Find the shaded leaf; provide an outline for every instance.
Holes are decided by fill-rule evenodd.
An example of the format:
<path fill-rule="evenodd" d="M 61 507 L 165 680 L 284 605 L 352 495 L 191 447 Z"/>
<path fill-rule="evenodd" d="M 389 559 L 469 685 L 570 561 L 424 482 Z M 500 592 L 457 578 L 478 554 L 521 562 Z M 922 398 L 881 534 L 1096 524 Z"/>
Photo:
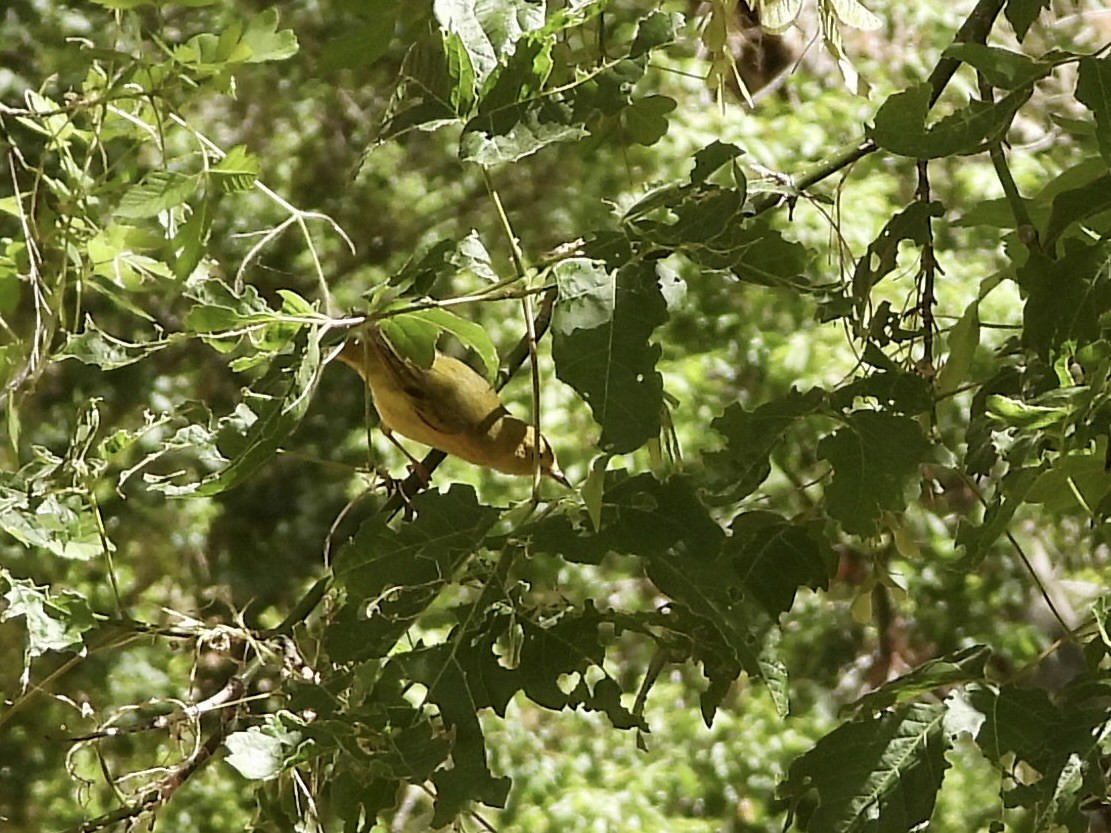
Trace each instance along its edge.
<path fill-rule="evenodd" d="M 325 46 L 320 61 L 320 68 L 323 73 L 331 73 L 343 68 L 360 69 L 371 65 L 384 55 L 394 39 L 396 22 L 403 0 L 377 0 L 373 3 L 350 4 L 361 22 L 340 36 L 329 40 Z"/>
<path fill-rule="evenodd" d="M 1075 450 L 1059 456 L 1049 469 L 1040 474 L 1025 495 L 1026 502 L 1041 505 L 1056 518 L 1063 514 L 1080 512 L 1084 517 L 1091 517 L 1111 491 L 1111 473 L 1106 468 L 1107 452 L 1107 436 L 1098 439 L 1094 449 Z"/>
<path fill-rule="evenodd" d="M 180 483 L 173 477 L 161 477 L 147 474 L 143 477 L 151 489 L 175 497 L 213 495 L 236 487 L 274 457 L 282 443 L 300 423 L 310 404 L 321 368 L 317 333 L 307 337 L 301 333 L 299 352 L 276 356 L 267 373 L 254 389 L 244 389 L 243 400 L 232 414 L 219 420 L 214 430 L 198 425 L 191 426 L 191 442 L 200 445 L 209 460 L 216 463 L 216 469 L 197 481 Z"/>
<path fill-rule="evenodd" d="M 1007 0 L 1004 10 L 1004 14 L 1014 30 L 1019 41 L 1023 40 L 1030 27 L 1038 17 L 1042 10 L 1050 7 L 1052 0 Z"/>
<path fill-rule="evenodd" d="M 499 515 L 497 509 L 479 504 L 473 488 L 456 484 L 446 492 L 424 492 L 411 499 L 415 519 L 393 530 L 380 515 L 364 522 L 354 539 L 338 552 L 335 569 L 337 584 L 347 591 L 348 600 L 325 635 L 325 648 L 335 661 L 343 662 L 383 656 L 452 579 L 461 563 L 473 553 Z"/>
<path fill-rule="evenodd" d="M 949 331 L 946 338 L 947 354 L 946 360 L 935 378 L 935 388 L 938 396 L 944 396 L 955 392 L 967 377 L 980 341 L 979 298 L 969 304 L 962 315 Z"/>
<path fill-rule="evenodd" d="M 694 164 L 690 176 L 691 184 L 703 184 L 712 174 L 726 164 L 742 156 L 746 152 L 737 145 L 716 140 L 694 154 Z"/>
<path fill-rule="evenodd" d="M 1052 63 L 1035 59 L 1017 52 L 997 47 L 977 43 L 965 42 L 953 44 L 945 50 L 944 56 L 958 60 L 968 64 L 982 74 L 991 86 L 1005 90 L 1012 90 L 1034 82 L 1048 75 L 1053 69 Z"/>
<path fill-rule="evenodd" d="M 1073 225 L 1082 223 L 1089 218 L 1111 209 L 1111 174 L 1105 174 L 1081 186 L 1060 192 L 1053 197 L 1051 210 L 1043 238 L 1044 247 L 1048 251 L 1052 251 L 1060 237 Z"/>
<path fill-rule="evenodd" d="M 899 370 L 885 370 L 860 378 L 828 394 L 830 407 L 847 410 L 852 408 L 857 398 L 873 400 L 886 410 L 909 415 L 914 415 L 928 412 L 934 405 L 933 393 L 927 380 L 919 374 L 903 372 Z"/>
<path fill-rule="evenodd" d="M 660 95 L 653 95 L 638 99 L 622 111 L 621 115 L 629 138 L 637 144 L 648 146 L 656 143 L 667 133 L 669 124 L 665 114 L 675 110 L 677 105 L 674 99 Z"/>
<path fill-rule="evenodd" d="M 900 245 L 904 242 L 914 243 L 921 248 L 928 245 L 931 221 L 944 215 L 944 207 L 940 202 L 915 202 L 895 215 L 889 220 L 857 264 L 853 274 L 852 293 L 859 310 L 867 304 L 872 288 L 881 280 L 896 269 Z"/>
<path fill-rule="evenodd" d="M 927 460 L 931 447 L 917 423 L 912 419 L 874 411 L 860 410 L 849 414 L 844 427 L 821 440 L 817 450 L 818 456 L 829 461 L 833 468 L 833 477 L 826 489 L 827 510 L 848 533 L 866 535 L 874 533 L 876 523 L 885 511 L 899 512 L 905 509 L 908 492 L 919 480 L 918 466 Z"/>
<path fill-rule="evenodd" d="M 825 541 L 815 539 L 807 527 L 787 520 L 772 512 L 746 512 L 735 517 L 730 526 L 730 535 L 723 549 L 732 560 L 733 567 L 745 586 L 773 618 L 791 609 L 797 589 L 804 586 L 814 590 L 826 588 L 836 565 L 836 557 Z"/>
<path fill-rule="evenodd" d="M 873 126 L 867 131 L 870 138 L 879 146 L 894 153 L 918 159 L 933 159 L 977 152 L 1004 136 L 1018 110 L 1030 96 L 1033 86 L 1025 85 L 1009 92 L 994 103 L 975 101 L 928 127 L 926 123 L 932 92 L 930 85 L 923 83 L 890 96 L 876 113 Z"/>
<path fill-rule="evenodd" d="M 1111 165 L 1111 56 L 1098 59 L 1090 57 L 1080 58 L 1076 91 L 1076 98 L 1093 113 L 1096 125 L 1096 137 L 1101 156 L 1107 165 Z"/>
<path fill-rule="evenodd" d="M 925 662 L 906 674 L 888 682 L 852 703 L 852 708 L 862 711 L 879 711 L 918 695 L 945 686 L 951 686 L 984 679 L 986 666 L 992 652 L 985 645 L 972 645 Z"/>
<path fill-rule="evenodd" d="M 799 830 L 818 833 L 902 833 L 922 826 L 931 817 L 942 777 L 949 764 L 944 755 L 949 747 L 942 731 L 943 707 L 936 705 L 910 704 L 873 716 L 860 717 L 841 726 L 818 741 L 815 747 L 792 763 L 786 779 L 779 786 L 779 795 L 792 803 Z"/>
<path fill-rule="evenodd" d="M 825 391 L 815 388 L 804 394 L 794 390 L 783 397 L 748 411 L 738 403 L 733 404 L 711 422 L 711 428 L 721 434 L 726 441 L 726 449 L 709 453 L 706 457 L 706 470 L 712 474 L 712 485 L 720 491 L 723 499 L 732 502 L 747 496 L 763 482 L 771 471 L 770 455 L 788 429 L 802 419 L 820 411 L 826 403 Z"/>
<path fill-rule="evenodd" d="M 982 522 L 977 526 L 962 520 L 956 539 L 956 545 L 965 547 L 967 560 L 973 566 L 979 563 L 987 553 L 989 547 L 1006 532 L 1016 511 L 1025 501 L 1026 495 L 1043 469 L 1034 467 L 1013 469 L 1004 476 L 996 493 L 986 508 Z"/>
<path fill-rule="evenodd" d="M 1102 336 L 1101 316 L 1111 308 L 1111 241 L 1092 245 L 1074 245 L 1063 258 L 1055 261 L 1033 252 L 1025 264 L 1018 269 L 1017 280 L 1027 294 L 1023 320 L 1023 339 L 1025 344 L 1044 356 L 1068 340 L 1084 347 Z"/>

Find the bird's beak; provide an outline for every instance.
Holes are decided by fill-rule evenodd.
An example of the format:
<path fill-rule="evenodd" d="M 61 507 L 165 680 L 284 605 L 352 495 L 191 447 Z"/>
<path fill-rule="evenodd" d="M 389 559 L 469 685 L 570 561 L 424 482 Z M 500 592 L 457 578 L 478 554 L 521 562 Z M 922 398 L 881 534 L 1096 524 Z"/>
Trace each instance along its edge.
<path fill-rule="evenodd" d="M 558 467 L 557 465 L 553 464 L 545 473 L 552 479 L 566 488 L 573 489 L 572 485 Z"/>

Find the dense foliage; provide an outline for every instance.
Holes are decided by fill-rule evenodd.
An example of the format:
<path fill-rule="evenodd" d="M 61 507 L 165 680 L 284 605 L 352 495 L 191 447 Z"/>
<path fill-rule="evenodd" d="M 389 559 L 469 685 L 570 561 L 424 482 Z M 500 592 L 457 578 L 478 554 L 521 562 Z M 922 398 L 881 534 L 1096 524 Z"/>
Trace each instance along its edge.
<path fill-rule="evenodd" d="M 1111 16 L 1097 3 L 860 4 L 854 0 L 635 3 L 622 0 L 339 0 L 286 11 L 211 0 L 98 0 L 70 9 L 38 0 L 12 0 L 0 22 L 0 370 L 4 383 L 0 486 L 0 816 L 15 830 L 183 829 L 415 830 L 428 828 L 864 831 L 1105 829 L 1111 809 L 1111 629 L 1107 587 L 1111 473 Z M 370 318 L 384 318 L 416 362 L 440 349 L 466 356 L 551 438 L 575 489 L 485 471 L 433 452 L 407 477 L 356 377 L 334 360 L 342 342 Z"/>

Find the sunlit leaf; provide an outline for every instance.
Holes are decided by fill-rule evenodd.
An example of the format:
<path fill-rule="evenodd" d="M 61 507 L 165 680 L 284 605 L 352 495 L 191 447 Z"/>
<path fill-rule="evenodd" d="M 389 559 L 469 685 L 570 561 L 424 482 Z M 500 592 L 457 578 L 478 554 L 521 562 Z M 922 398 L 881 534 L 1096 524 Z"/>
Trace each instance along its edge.
<path fill-rule="evenodd" d="M 662 394 L 662 379 L 655 367 L 661 348 L 648 342 L 652 332 L 666 319 L 666 309 L 652 264 L 635 264 L 613 271 L 580 260 L 554 270 L 559 293 L 553 324 L 553 354 L 557 376 L 580 393 L 602 430 L 598 446 L 607 453 L 622 453 L 636 449 L 658 434 Z"/>

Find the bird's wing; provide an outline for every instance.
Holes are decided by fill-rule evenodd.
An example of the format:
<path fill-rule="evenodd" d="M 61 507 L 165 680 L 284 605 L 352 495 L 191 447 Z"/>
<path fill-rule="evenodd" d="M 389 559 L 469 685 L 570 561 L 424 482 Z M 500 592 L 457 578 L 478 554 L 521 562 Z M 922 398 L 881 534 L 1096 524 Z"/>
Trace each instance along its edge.
<path fill-rule="evenodd" d="M 368 329 L 372 347 L 380 358 L 385 372 L 389 375 L 394 388 L 403 394 L 413 413 L 430 430 L 442 434 L 459 434 L 466 433 L 471 424 L 466 406 L 465 398 L 460 396 L 458 387 L 450 377 L 445 378 L 444 367 L 437 368 L 437 364 L 444 362 L 444 358 L 438 352 L 432 368 L 423 368 L 400 354 L 381 330 L 375 326 Z"/>

